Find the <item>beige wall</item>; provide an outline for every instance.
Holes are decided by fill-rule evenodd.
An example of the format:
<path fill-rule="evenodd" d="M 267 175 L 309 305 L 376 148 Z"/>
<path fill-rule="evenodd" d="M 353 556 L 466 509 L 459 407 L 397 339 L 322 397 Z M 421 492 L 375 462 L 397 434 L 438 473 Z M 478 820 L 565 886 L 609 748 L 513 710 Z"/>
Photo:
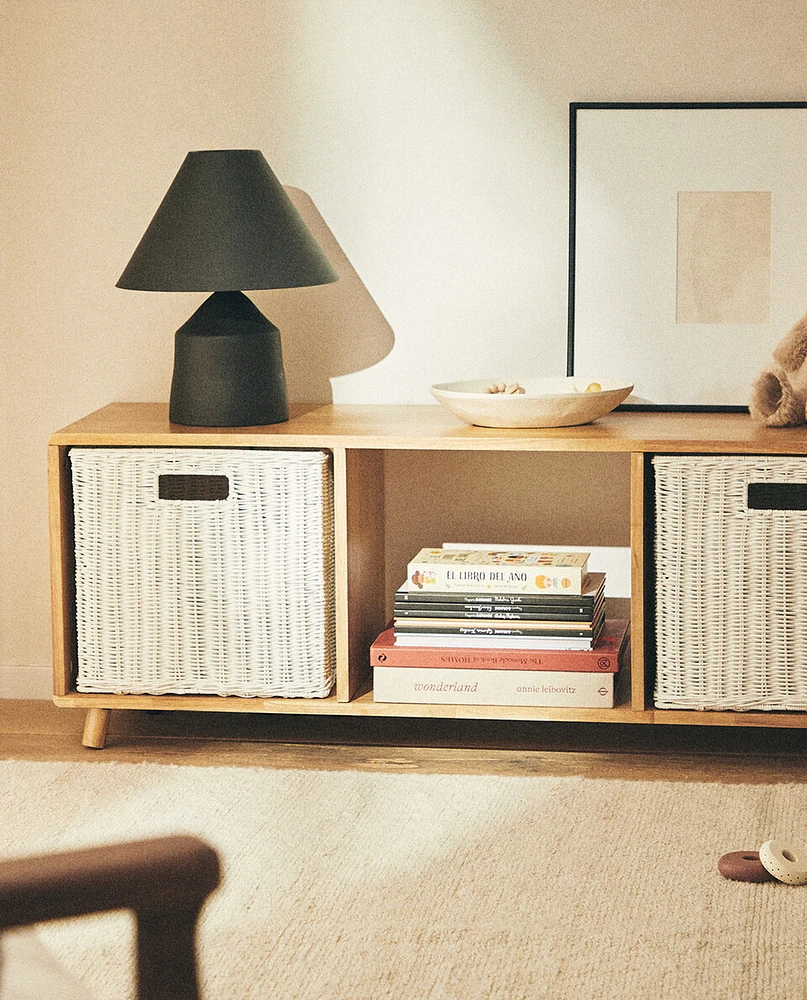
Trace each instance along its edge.
<path fill-rule="evenodd" d="M 202 297 L 123 292 L 113 286 L 187 150 L 231 146 L 261 148 L 282 180 L 306 193 L 295 195 L 344 275 L 338 287 L 259 294 L 255 300 L 283 330 L 292 399 L 341 400 L 425 402 L 429 383 L 509 366 L 533 373 L 563 371 L 565 334 L 568 102 L 584 100 L 794 100 L 806 98 L 807 19 L 799 2 L 628 0 L 232 0 L 8 0 L 0 15 L 0 217 L 1 429 L 0 668 L 46 665 L 50 660 L 44 448 L 49 432 L 108 401 L 167 398 L 173 334 Z M 585 517 L 585 498 L 571 507 Z"/>

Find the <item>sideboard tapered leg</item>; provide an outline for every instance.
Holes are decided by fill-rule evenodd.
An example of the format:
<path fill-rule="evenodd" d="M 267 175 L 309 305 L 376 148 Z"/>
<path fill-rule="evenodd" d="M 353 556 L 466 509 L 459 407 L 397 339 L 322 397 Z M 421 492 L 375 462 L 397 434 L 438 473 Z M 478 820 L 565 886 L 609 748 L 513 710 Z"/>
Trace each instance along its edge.
<path fill-rule="evenodd" d="M 83 745 L 90 748 L 103 749 L 105 745 L 112 709 L 93 708 L 88 710 L 86 718 L 82 741 Z"/>

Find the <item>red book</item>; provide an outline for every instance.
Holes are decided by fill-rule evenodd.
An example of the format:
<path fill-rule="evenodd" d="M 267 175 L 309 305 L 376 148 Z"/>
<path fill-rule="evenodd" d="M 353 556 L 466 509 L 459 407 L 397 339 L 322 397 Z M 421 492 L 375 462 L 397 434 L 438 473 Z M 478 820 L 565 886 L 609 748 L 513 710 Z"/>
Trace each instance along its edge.
<path fill-rule="evenodd" d="M 617 671 L 627 642 L 630 622 L 626 619 L 606 619 L 602 632 L 592 649 L 540 650 L 466 647 L 406 646 L 396 645 L 393 627 L 388 627 L 370 646 L 370 661 L 372 667 L 427 667 L 444 668 L 568 671 L 613 673 Z"/>

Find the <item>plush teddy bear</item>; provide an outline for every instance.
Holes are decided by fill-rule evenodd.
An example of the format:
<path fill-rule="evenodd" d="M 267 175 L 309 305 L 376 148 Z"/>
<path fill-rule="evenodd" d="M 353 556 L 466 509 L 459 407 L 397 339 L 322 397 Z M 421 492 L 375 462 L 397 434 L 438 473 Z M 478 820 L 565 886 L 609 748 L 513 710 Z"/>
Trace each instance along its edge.
<path fill-rule="evenodd" d="M 770 427 L 788 427 L 807 423 L 807 327 L 807 313 L 791 329 L 779 343 L 773 352 L 774 362 L 764 368 L 753 384 L 749 408 L 752 418 Z"/>

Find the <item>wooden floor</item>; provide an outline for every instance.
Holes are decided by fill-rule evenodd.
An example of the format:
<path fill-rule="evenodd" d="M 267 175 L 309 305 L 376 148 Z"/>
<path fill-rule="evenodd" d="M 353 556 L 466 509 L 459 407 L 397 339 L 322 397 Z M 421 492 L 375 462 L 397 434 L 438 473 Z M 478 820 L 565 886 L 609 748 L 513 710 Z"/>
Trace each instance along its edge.
<path fill-rule="evenodd" d="M 0 758 L 25 760 L 151 762 L 191 765 L 402 771 L 430 773 L 480 773 L 510 775 L 580 775 L 599 778 L 763 783 L 807 781 L 807 730 L 749 729 L 567 723 L 489 722 L 414 719 L 223 714 L 147 711 L 114 711 L 105 750 L 91 750 L 80 745 L 85 712 L 55 707 L 48 701 L 0 700 Z"/>

